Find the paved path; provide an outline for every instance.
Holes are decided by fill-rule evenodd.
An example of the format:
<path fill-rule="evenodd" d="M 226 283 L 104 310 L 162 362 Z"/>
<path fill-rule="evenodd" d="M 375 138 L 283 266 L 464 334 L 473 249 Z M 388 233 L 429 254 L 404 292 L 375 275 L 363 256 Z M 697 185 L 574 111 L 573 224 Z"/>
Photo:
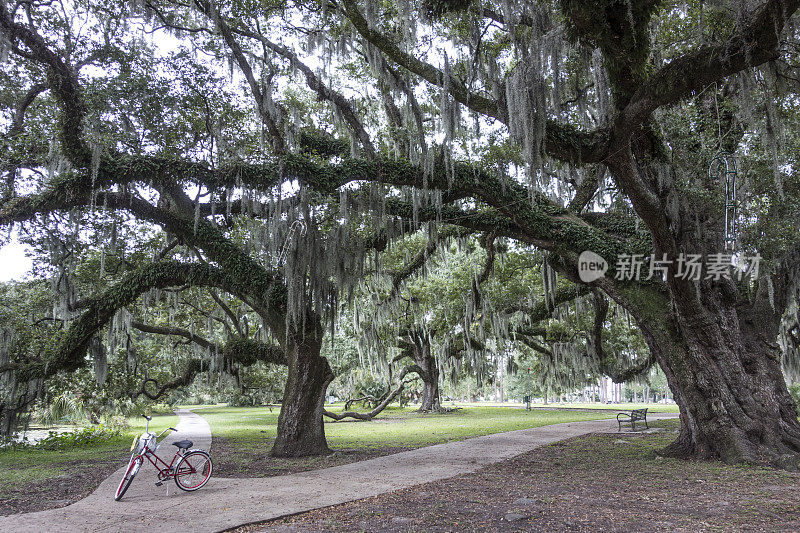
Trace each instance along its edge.
<path fill-rule="evenodd" d="M 113 495 L 123 472 L 115 473 L 88 497 L 65 508 L 0 518 L 0 531 L 102 531 L 106 532 L 172 530 L 198 532 L 222 530 L 240 525 L 360 499 L 478 470 L 485 465 L 503 460 L 554 442 L 589 433 L 616 431 L 616 420 L 606 420 L 565 423 L 490 435 L 426 447 L 331 468 L 274 477 L 245 479 L 212 478 L 205 487 L 196 492 L 185 493 L 172 484 L 168 498 L 164 489 L 152 486 L 155 476 L 148 480 L 141 474 L 153 469 L 143 467 L 121 502 L 114 502 Z M 187 411 L 178 413 L 185 428 L 199 435 L 197 447 L 206 447 L 201 434 L 205 431 L 210 445 L 210 433 L 207 423 L 198 415 Z M 677 415 L 656 415 L 651 419 L 670 418 Z"/>

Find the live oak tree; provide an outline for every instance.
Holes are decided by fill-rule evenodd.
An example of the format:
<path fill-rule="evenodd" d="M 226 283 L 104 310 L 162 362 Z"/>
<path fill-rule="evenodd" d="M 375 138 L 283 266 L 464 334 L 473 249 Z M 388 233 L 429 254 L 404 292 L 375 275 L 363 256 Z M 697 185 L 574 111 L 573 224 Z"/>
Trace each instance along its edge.
<path fill-rule="evenodd" d="M 321 406 L 331 370 L 319 351 L 332 298 L 360 276 L 366 251 L 424 223 L 446 222 L 548 251 L 547 268 L 578 284 L 577 255 L 590 249 L 608 261 L 610 272 L 589 286 L 600 318 L 609 298 L 633 317 L 681 407 L 682 432 L 668 453 L 798 467 L 800 424 L 781 372 L 779 338 L 791 342 L 793 329 L 780 326 L 798 290 L 798 181 L 793 156 L 796 137 L 780 126 L 795 118 L 797 32 L 792 21 L 800 1 L 772 0 L 751 4 L 600 1 L 504 2 L 501 8 L 468 1 L 382 2 L 346 0 L 314 2 L 235 2 L 224 6 L 200 0 L 192 3 L 136 2 L 132 12 L 112 2 L 88 3 L 81 15 L 98 22 L 96 35 L 77 34 L 44 6 L 0 2 L 0 33 L 13 61 L 3 74 L 17 85 L 3 168 L 6 179 L 0 223 L 6 225 L 77 207 L 122 210 L 166 230 L 205 262 L 159 261 L 132 275 L 99 297 L 68 329 L 39 372 L 79 367 L 91 336 L 120 308 L 151 288 L 188 284 L 219 288 L 247 302 L 266 322 L 287 358 L 289 375 L 275 452 L 282 455 L 325 451 Z M 139 118 L 129 109 L 102 109 L 96 74 L 80 73 L 87 64 L 104 64 L 109 87 L 119 86 L 130 71 L 115 65 L 133 64 L 145 71 L 154 67 L 130 48 L 142 30 L 166 32 L 233 66 L 241 99 L 178 98 L 154 118 L 146 86 L 125 92 Z M 744 158 L 739 250 L 763 257 L 759 278 L 683 279 L 669 262 L 664 280 L 615 280 L 617 259 L 624 254 L 667 256 L 724 252 L 723 190 L 707 176 L 711 156 L 718 150 L 735 151 Z M 268 242 L 253 238 L 250 248 L 231 242 L 229 217 L 263 221 Z M 175 148 L 187 138 L 157 133 L 175 130 L 157 119 L 193 115 L 197 142 Z M 292 242 L 293 263 L 280 269 L 266 267 L 259 257 L 277 258 L 282 242 Z M 26 112 L 57 118 L 57 143 L 42 118 L 26 134 Z M 309 236 L 287 240 L 290 224 L 296 217 L 306 221 Z M 315 110 L 285 87 L 301 85 L 319 101 Z M 202 70 L 203 61 L 187 51 L 180 59 L 186 70 Z M 50 168 L 52 179 L 35 179 L 32 193 L 20 181 Z M 251 121 L 235 113 L 245 102 L 256 111 Z M 108 126 L 127 122 L 132 135 Z M 332 260 L 344 248 L 345 263 Z"/>
<path fill-rule="evenodd" d="M 478 374 L 486 373 L 485 364 L 475 364 L 484 360 L 486 335 L 477 335 L 481 341 L 471 339 L 463 333 L 467 323 L 472 322 L 472 317 L 467 315 L 478 294 L 478 288 L 488 276 L 494 261 L 494 252 L 480 274 L 465 263 L 465 254 L 453 253 L 449 248 L 454 245 L 453 240 L 466 241 L 470 232 L 453 226 L 442 227 L 430 226 L 431 234 L 421 233 L 394 244 L 383 261 L 386 273 L 366 285 L 355 314 L 361 351 L 371 366 L 391 372 L 393 365 L 409 363 L 404 369 L 420 378 L 423 387 L 419 412 L 441 411 L 440 380 L 444 374 L 458 375 L 461 366 L 470 367 Z M 455 362 L 459 368 L 448 370 Z M 457 335 L 461 345 L 455 348 Z M 478 349 L 464 349 L 480 344 Z"/>
<path fill-rule="evenodd" d="M 382 264 L 389 270 L 379 278 L 383 283 L 372 280 L 363 288 L 366 295 L 357 299 L 354 314 L 361 331 L 358 336 L 368 366 L 383 374 L 395 364 L 412 363 L 409 368 L 424 382 L 419 411 L 432 411 L 440 408 L 440 380 L 454 382 L 473 376 L 478 382 L 493 381 L 498 374 L 518 371 L 517 356 L 529 349 L 535 353 L 535 371 L 529 379 L 544 390 L 571 390 L 595 383 L 600 375 L 608 375 L 620 383 L 646 374 L 655 363 L 630 316 L 619 307 L 584 288 L 565 280 L 554 281 L 547 268 L 542 268 L 542 254 L 533 249 L 516 245 L 509 250 L 509 243 L 485 234 L 476 238 L 447 226 L 434 235 L 416 235 L 393 244 Z"/>
<path fill-rule="evenodd" d="M 332 377 L 327 361 L 319 353 L 323 332 L 322 319 L 335 303 L 334 282 L 358 277 L 359 250 L 367 250 L 368 240 L 338 224 L 316 224 L 328 215 L 313 211 L 305 189 L 288 199 L 281 196 L 282 177 L 277 174 L 257 193 L 248 187 L 244 194 L 240 169 L 228 168 L 221 172 L 216 168 L 219 142 L 228 150 L 247 150 L 247 141 L 256 137 L 240 130 L 226 138 L 220 121 L 240 118 L 214 86 L 218 79 L 206 69 L 186 64 L 185 54 L 178 54 L 169 65 L 177 71 L 174 81 L 183 91 L 170 90 L 169 83 L 147 71 L 152 90 L 131 75 L 130 58 L 141 54 L 145 67 L 153 67 L 153 55 L 135 38 L 126 40 L 119 13 L 104 11 L 107 5 L 79 15 L 89 19 L 94 35 L 77 39 L 67 13 L 79 6 L 63 6 L 63 14 L 49 6 L 10 6 L 0 5 L 4 53 L 10 50 L 17 60 L 9 69 L 15 82 L 42 75 L 47 81 L 20 102 L 12 127 L 3 140 L 11 145 L 3 160 L 7 178 L 3 199 L 3 223 L 51 217 L 60 212 L 126 211 L 140 221 L 159 227 L 169 236 L 168 244 L 151 263 L 129 273 L 106 290 L 84 297 L 69 289 L 59 297 L 67 311 L 78 310 L 78 315 L 37 354 L 17 354 L 1 368 L 4 374 L 14 373 L 16 383 L 37 383 L 61 371 L 73 371 L 87 364 L 85 355 L 98 331 L 151 291 L 187 286 L 225 291 L 245 303 L 260 316 L 273 344 L 242 339 L 228 352 L 234 357 L 288 364 L 288 378 L 274 455 L 300 455 L 327 452 L 321 416 L 325 387 Z M 48 90 L 60 114 L 50 146 L 33 146 L 21 128 L 24 115 L 45 129 L 46 113 L 35 113 L 34 100 Z M 78 70 L 91 64 L 119 67 L 114 86 L 123 94 L 111 95 L 92 80 L 82 85 Z M 18 195 L 17 185 L 32 176 L 48 200 L 39 202 Z M 269 222 L 262 227 L 236 228 L 235 216 L 256 211 Z M 135 329 L 153 333 L 188 336 L 193 343 L 206 343 L 187 330 L 160 331 L 143 324 Z M 195 361 L 169 386 L 185 385 L 199 368 Z M 110 97 L 111 103 L 88 99 L 88 86 Z M 184 186 L 194 182 L 198 190 L 192 200 Z M 29 24 L 20 26 L 15 16 L 24 12 Z M 192 153 L 200 153 L 208 160 L 188 161 Z M 299 218 L 306 222 L 301 231 L 292 225 Z M 115 137 L 113 126 L 121 124 L 123 133 Z M 67 272 L 69 268 L 62 260 L 58 267 Z M 159 396 L 164 384 L 150 394 Z M 137 102 L 125 107 L 127 97 Z M 237 230 L 247 235 L 243 244 Z"/>

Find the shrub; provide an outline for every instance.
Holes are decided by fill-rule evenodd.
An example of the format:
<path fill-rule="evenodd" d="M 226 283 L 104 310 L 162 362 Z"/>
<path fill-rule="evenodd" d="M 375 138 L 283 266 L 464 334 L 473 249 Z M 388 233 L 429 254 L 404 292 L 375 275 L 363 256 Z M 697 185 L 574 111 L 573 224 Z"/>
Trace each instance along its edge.
<path fill-rule="evenodd" d="M 790 386 L 789 387 L 789 391 L 798 406 L 800 406 L 800 384 L 794 384 Z"/>
<path fill-rule="evenodd" d="M 261 398 L 254 397 L 256 395 L 245 393 L 237 390 L 228 396 L 228 404 L 233 407 L 237 407 L 254 406 L 261 404 Z"/>
<path fill-rule="evenodd" d="M 23 445 L 33 448 L 48 450 L 56 450 L 96 445 L 105 442 L 122 434 L 119 429 L 107 427 L 103 425 L 95 425 L 73 431 L 59 434 L 54 431 L 50 431 L 48 436 L 33 445 L 25 443 Z"/>

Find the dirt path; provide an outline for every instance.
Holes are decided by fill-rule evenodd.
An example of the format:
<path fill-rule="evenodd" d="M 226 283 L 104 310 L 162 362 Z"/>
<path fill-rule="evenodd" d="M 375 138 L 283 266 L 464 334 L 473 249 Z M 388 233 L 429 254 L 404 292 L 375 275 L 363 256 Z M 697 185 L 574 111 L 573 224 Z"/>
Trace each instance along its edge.
<path fill-rule="evenodd" d="M 486 465 L 504 460 L 547 444 L 585 434 L 616 431 L 615 420 L 594 421 L 566 423 L 490 435 L 423 448 L 336 467 L 270 478 L 242 479 L 213 478 L 201 491 L 190 493 L 181 492 L 172 484 L 168 498 L 163 487 L 157 488 L 141 474 L 136 479 L 122 501 L 114 502 L 113 495 L 122 473 L 112 476 L 87 498 L 65 508 L 5 517 L 0 524 L 0 531 L 149 531 L 170 527 L 194 531 L 218 531 L 240 525 L 347 502 L 475 471 Z M 200 432 L 205 422 L 200 415 L 180 413 L 182 420 L 193 420 L 193 430 Z M 142 473 L 153 469 L 142 467 Z M 672 417 L 661 415 L 652 418 Z"/>

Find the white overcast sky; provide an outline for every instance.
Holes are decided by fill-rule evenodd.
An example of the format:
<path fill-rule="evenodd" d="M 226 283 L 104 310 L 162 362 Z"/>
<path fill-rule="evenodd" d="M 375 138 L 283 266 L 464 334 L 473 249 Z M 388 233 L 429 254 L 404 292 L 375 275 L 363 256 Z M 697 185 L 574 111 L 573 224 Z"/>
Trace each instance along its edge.
<path fill-rule="evenodd" d="M 25 252 L 28 247 L 19 243 L 16 237 L 16 230 L 12 236 L 12 240 L 0 249 L 0 282 L 5 282 L 13 279 L 18 280 L 24 279 L 32 266 L 31 260 L 26 256 Z"/>

